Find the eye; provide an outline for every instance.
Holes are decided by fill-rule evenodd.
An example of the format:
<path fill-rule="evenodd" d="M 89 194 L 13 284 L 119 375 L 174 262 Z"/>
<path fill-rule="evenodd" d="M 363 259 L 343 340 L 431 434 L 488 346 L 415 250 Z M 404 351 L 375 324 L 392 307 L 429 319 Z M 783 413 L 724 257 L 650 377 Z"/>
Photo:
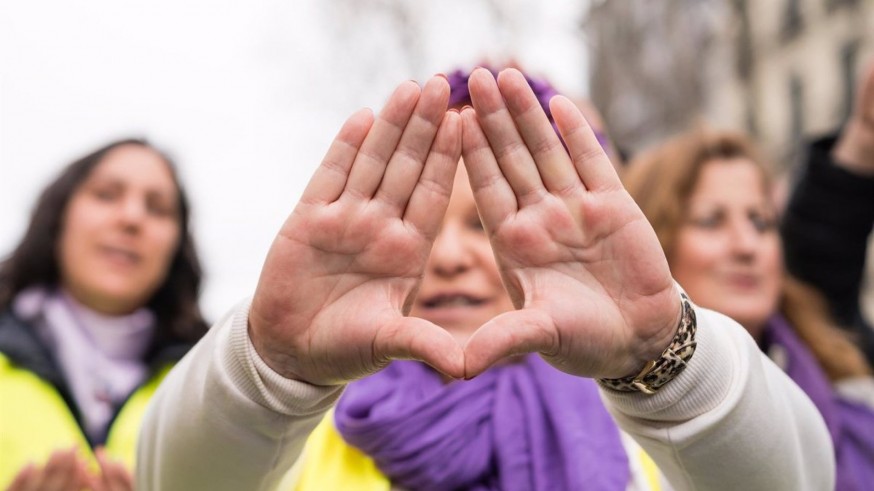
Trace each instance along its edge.
<path fill-rule="evenodd" d="M 121 190 L 117 186 L 107 185 L 103 185 L 101 186 L 95 186 L 91 188 L 91 194 L 97 199 L 101 201 L 108 202 L 113 201 L 117 199 L 121 196 Z"/>
<path fill-rule="evenodd" d="M 719 227 L 723 224 L 725 217 L 722 212 L 714 212 L 712 213 L 693 216 L 688 220 L 690 224 L 695 227 L 705 229 L 715 229 Z"/>
<path fill-rule="evenodd" d="M 467 224 L 470 229 L 478 231 L 484 231 L 484 226 L 478 214 L 475 214 L 467 220 Z"/>
<path fill-rule="evenodd" d="M 758 212 L 752 212 L 749 217 L 750 221 L 758 232 L 763 233 L 776 229 L 777 223 L 775 219 L 762 213 Z"/>
<path fill-rule="evenodd" d="M 159 217 L 174 217 L 177 213 L 177 207 L 167 199 L 160 196 L 150 195 L 152 196 L 147 197 L 146 204 L 146 208 L 151 215 Z"/>

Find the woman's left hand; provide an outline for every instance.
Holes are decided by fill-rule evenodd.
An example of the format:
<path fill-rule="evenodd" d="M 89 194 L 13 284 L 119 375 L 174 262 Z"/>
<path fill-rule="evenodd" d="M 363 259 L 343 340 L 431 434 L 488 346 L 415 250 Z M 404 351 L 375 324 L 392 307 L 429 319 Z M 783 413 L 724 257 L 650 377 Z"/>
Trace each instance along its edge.
<path fill-rule="evenodd" d="M 463 155 L 479 210 L 506 285 L 517 310 L 500 315 L 480 327 L 465 346 L 466 377 L 473 377 L 505 357 L 536 351 L 555 367 L 570 374 L 589 377 L 622 377 L 636 373 L 649 360 L 657 358 L 669 344 L 676 331 L 681 312 L 679 294 L 672 279 L 664 253 L 650 224 L 623 186 L 588 124 L 571 101 L 558 95 L 549 106 L 568 149 L 566 151 L 521 73 L 513 69 L 503 71 L 496 80 L 487 70 L 478 69 L 470 77 L 470 89 L 475 110 L 463 110 Z"/>

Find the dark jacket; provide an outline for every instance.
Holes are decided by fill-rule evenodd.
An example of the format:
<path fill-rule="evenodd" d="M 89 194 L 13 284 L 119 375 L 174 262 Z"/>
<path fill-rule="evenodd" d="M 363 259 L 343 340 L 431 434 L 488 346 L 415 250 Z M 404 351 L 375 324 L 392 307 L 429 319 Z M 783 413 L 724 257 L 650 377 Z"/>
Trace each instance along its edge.
<path fill-rule="evenodd" d="M 836 321 L 853 332 L 868 360 L 874 365 L 874 333 L 861 312 L 859 297 L 863 278 L 868 240 L 874 221 L 874 178 L 855 174 L 836 165 L 831 154 L 836 138 L 830 137 L 815 141 L 810 147 L 805 167 L 793 191 L 785 212 L 782 228 L 787 270 L 801 280 L 819 289 L 826 299 Z"/>

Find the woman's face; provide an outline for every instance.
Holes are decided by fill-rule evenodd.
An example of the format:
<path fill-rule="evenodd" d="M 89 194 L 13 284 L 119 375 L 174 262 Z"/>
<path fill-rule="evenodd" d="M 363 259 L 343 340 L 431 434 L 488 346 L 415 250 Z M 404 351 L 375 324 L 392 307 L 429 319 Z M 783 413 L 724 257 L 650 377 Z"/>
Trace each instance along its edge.
<path fill-rule="evenodd" d="M 167 163 L 154 151 L 138 145 L 122 145 L 108 152 L 73 194 L 65 212 L 58 251 L 62 286 L 81 303 L 100 312 L 113 315 L 129 313 L 144 305 L 164 281 L 180 239 L 180 214 L 177 187 Z"/>
<path fill-rule="evenodd" d="M 410 314 L 428 320 L 448 330 L 462 345 L 478 327 L 499 314 L 513 309 L 513 305 L 503 285 L 488 237 L 482 227 L 464 166 L 459 164 L 449 205 L 440 231 L 433 245 L 421 286 Z"/>
<path fill-rule="evenodd" d="M 775 211 L 760 170 L 754 163 L 744 158 L 715 160 L 705 163 L 686 208 L 686 216 L 678 231 L 674 252 L 670 261 L 673 275 L 698 305 L 721 312 L 733 318 L 746 327 L 754 337 L 758 337 L 764 324 L 777 307 L 782 271 L 781 245 L 776 225 Z"/>

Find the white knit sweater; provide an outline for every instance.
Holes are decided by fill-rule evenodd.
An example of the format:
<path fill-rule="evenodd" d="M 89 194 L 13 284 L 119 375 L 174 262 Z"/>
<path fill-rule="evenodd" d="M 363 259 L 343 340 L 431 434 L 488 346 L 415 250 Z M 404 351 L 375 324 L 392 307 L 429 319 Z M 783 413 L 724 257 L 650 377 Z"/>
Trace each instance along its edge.
<path fill-rule="evenodd" d="M 743 328 L 723 315 L 696 307 L 698 322 L 698 349 L 685 371 L 654 395 L 602 391 L 604 402 L 622 430 L 644 447 L 676 490 L 826 490 L 834 488 L 835 466 L 831 441 L 822 418 L 805 394 L 763 354 Z M 137 468 L 137 488 L 158 491 L 203 489 L 218 490 L 272 490 L 297 460 L 307 437 L 342 392 L 342 387 L 323 388 L 285 379 L 266 366 L 256 353 L 247 335 L 247 306 L 242 304 L 216 325 L 204 339 L 178 364 L 159 390 L 146 417 L 140 439 Z M 633 476 L 632 488 L 642 480 Z"/>

